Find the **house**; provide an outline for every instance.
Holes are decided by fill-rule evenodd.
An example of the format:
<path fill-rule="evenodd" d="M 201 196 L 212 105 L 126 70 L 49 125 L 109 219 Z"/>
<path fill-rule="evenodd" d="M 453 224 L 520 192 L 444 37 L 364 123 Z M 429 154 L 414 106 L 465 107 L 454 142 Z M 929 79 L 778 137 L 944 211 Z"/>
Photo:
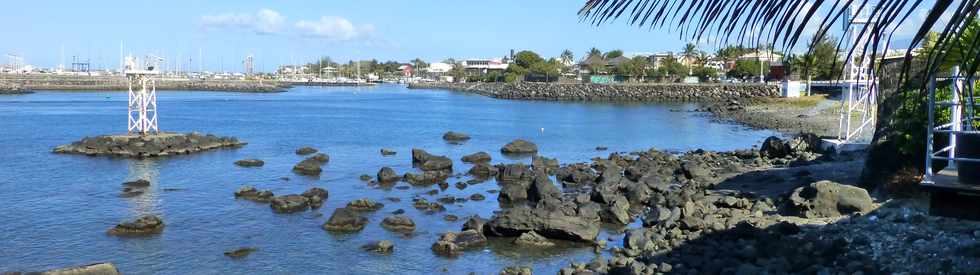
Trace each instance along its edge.
<path fill-rule="evenodd" d="M 579 63 L 580 69 L 579 68 L 580 73 L 585 74 L 601 74 L 609 72 L 605 70 L 607 64 L 606 60 L 602 56 L 596 55 L 592 55 L 584 59 Z M 592 72 L 593 69 L 597 70 L 596 72 Z"/>
<path fill-rule="evenodd" d="M 492 71 L 496 71 L 501 72 L 505 70 L 509 67 L 509 64 L 505 62 L 501 59 L 467 59 L 462 62 L 462 66 L 467 73 L 486 74 Z"/>
<path fill-rule="evenodd" d="M 648 60 L 653 67 L 655 69 L 659 69 L 662 65 L 663 61 L 674 56 L 672 52 L 662 52 L 660 53 L 655 53 L 648 56 Z"/>
<path fill-rule="evenodd" d="M 414 69 L 412 65 L 408 64 L 405 64 L 398 67 L 396 68 L 400 71 L 401 71 L 403 77 L 410 77 L 413 75 Z"/>
<path fill-rule="evenodd" d="M 781 61 L 783 59 L 783 55 L 774 52 L 770 50 L 761 50 L 763 51 L 750 52 L 738 57 L 738 60 L 745 60 L 767 62 L 765 63 Z"/>

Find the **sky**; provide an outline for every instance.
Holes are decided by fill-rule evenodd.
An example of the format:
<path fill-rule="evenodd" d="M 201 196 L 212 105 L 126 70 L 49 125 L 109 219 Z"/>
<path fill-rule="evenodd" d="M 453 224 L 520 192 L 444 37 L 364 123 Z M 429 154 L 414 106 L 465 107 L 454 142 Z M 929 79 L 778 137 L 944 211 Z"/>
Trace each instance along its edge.
<path fill-rule="evenodd" d="M 253 54 L 257 71 L 271 71 L 280 64 L 311 62 L 321 56 L 328 56 L 337 61 L 368 59 L 407 61 L 416 58 L 436 63 L 448 58 L 461 59 L 503 57 L 511 50 L 532 50 L 546 57 L 556 57 L 565 49 L 571 49 L 578 60 L 593 46 L 605 51 L 619 49 L 627 53 L 679 51 L 688 41 L 669 31 L 641 29 L 621 22 L 597 27 L 580 21 L 577 12 L 585 0 L 510 0 L 476 1 L 443 0 L 419 1 L 382 0 L 261 1 L 241 0 L 202 1 L 196 0 L 144 1 L 52 1 L 8 1 L 0 13 L 0 53 L 21 56 L 26 63 L 49 68 L 71 62 L 73 56 L 91 61 L 94 69 L 117 68 L 120 61 L 120 45 L 125 55 L 143 56 L 150 54 L 164 57 L 171 66 L 212 71 L 241 71 L 243 57 Z M 705 50 L 714 51 L 715 43 L 701 43 Z M 7 63 L 9 58 L 1 55 L 0 63 Z"/>

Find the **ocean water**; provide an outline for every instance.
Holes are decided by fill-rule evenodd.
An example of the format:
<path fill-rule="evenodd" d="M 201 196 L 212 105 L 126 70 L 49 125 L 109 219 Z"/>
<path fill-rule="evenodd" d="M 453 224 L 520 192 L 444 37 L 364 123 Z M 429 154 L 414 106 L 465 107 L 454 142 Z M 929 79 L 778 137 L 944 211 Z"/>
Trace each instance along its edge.
<path fill-rule="evenodd" d="M 126 93 L 114 92 L 43 92 L 0 98 L 0 271 L 33 271 L 99 262 L 112 262 L 125 274 L 467 274 L 494 274 L 509 265 L 531 265 L 536 274 L 553 274 L 571 262 L 587 262 L 596 257 L 591 247 L 570 242 L 545 250 L 513 248 L 507 239 L 492 239 L 487 248 L 469 251 L 453 259 L 434 255 L 429 248 L 444 231 L 458 231 L 468 215 L 490 216 L 498 207 L 495 195 L 486 191 L 499 188 L 493 180 L 460 190 L 453 187 L 433 197 L 423 193 L 438 187 L 414 187 L 409 190 L 372 188 L 357 178 L 363 174 L 375 175 L 381 166 L 390 166 L 400 173 L 412 171 L 410 149 L 419 148 L 454 159 L 454 170 L 464 172 L 471 167 L 459 161 L 460 156 L 480 151 L 490 152 L 496 163 L 530 162 L 526 159 L 502 157 L 498 149 L 512 139 L 523 138 L 538 143 L 541 155 L 557 158 L 563 163 L 582 162 L 614 152 L 657 149 L 679 151 L 699 149 L 730 150 L 758 145 L 766 137 L 777 133 L 715 121 L 689 104 L 566 103 L 535 101 L 511 101 L 437 90 L 410 90 L 393 84 L 373 87 L 298 87 L 281 94 L 254 94 L 179 91 L 159 93 L 161 131 L 210 133 L 234 136 L 250 143 L 243 148 L 211 151 L 193 155 L 144 160 L 52 154 L 51 148 L 89 136 L 126 131 Z M 235 199 L 232 193 L 242 185 L 253 185 L 280 195 L 300 193 L 313 186 L 327 189 L 330 195 L 321 209 L 292 214 L 274 214 L 268 205 Z M 368 198 L 387 204 L 382 210 L 366 215 L 371 223 L 360 233 L 337 235 L 320 229 L 334 210 L 357 198 Z M 145 214 L 157 214 L 168 224 L 163 234 L 147 237 L 123 238 L 106 235 L 105 231 L 118 223 Z M 302 146 L 314 146 L 332 157 L 319 178 L 292 174 L 291 166 L 303 159 L 293 151 Z M 427 215 L 410 207 L 413 196 L 433 200 L 446 195 L 465 197 L 475 193 L 484 194 L 488 200 L 449 205 L 444 213 Z M 404 209 L 418 226 L 411 237 L 389 232 L 378 226 L 382 219 L 395 209 Z M 122 182 L 142 178 L 153 182 L 147 193 L 135 198 L 119 198 Z M 393 241 L 396 249 L 389 255 L 377 255 L 360 249 L 366 242 L 385 239 Z M 440 137 L 448 130 L 468 133 L 473 139 L 460 145 L 447 144 Z M 245 245 L 260 249 L 241 261 L 228 258 L 222 253 Z M 262 168 L 237 168 L 232 162 L 245 158 L 260 158 L 267 162 Z M 612 237 L 611 245 L 621 245 L 621 239 L 611 227 L 601 237 Z M 381 148 L 394 148 L 399 154 L 385 158 L 378 153 Z M 443 221 L 445 213 L 460 216 L 459 222 Z M 595 152 L 598 145 L 609 147 L 609 151 Z M 389 197 L 401 198 L 400 202 L 387 201 Z M 450 184 L 466 179 L 450 179 Z"/>

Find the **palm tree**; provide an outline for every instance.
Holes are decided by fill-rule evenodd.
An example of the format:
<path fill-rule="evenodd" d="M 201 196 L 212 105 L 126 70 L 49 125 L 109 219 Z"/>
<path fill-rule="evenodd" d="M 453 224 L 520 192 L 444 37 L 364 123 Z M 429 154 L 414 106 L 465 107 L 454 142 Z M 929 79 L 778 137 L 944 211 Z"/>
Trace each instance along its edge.
<path fill-rule="evenodd" d="M 588 57 L 599 56 L 599 57 L 603 56 L 602 52 L 598 49 L 594 47 L 590 49 L 587 55 L 587 59 Z"/>
<path fill-rule="evenodd" d="M 697 59 L 700 55 L 700 51 L 698 49 L 696 44 L 692 43 L 687 43 L 682 51 L 682 57 L 683 55 L 685 65 L 687 65 L 689 69 L 688 75 L 691 75 L 693 72 L 693 64 L 697 63 Z"/>
<path fill-rule="evenodd" d="M 560 54 L 560 59 L 563 64 L 570 64 L 572 63 L 574 59 L 574 55 L 572 51 L 568 49 L 566 49 Z"/>
<path fill-rule="evenodd" d="M 843 35 L 837 45 L 848 45 L 846 59 L 869 56 L 878 76 L 896 78 L 897 86 L 878 90 L 882 100 L 877 109 L 877 124 L 863 178 L 868 182 L 903 167 L 922 167 L 918 163 L 925 158 L 925 145 L 921 144 L 923 154 L 913 153 L 893 153 L 902 149 L 896 140 L 902 140 L 904 136 L 924 132 L 924 125 L 904 121 L 893 115 L 904 108 L 903 102 L 911 102 L 913 113 L 921 116 L 924 110 L 914 111 L 927 100 L 924 95 L 928 81 L 916 81 L 935 78 L 950 61 L 950 52 L 957 48 L 963 58 L 952 62 L 960 66 L 965 77 L 972 78 L 980 67 L 980 36 L 973 36 L 972 42 L 960 43 L 962 37 L 969 37 L 970 26 L 980 15 L 980 0 L 938 0 L 932 1 L 910 0 L 835 0 L 821 1 L 799 0 L 747 0 L 725 1 L 690 0 L 587 0 L 578 13 L 582 20 L 598 26 L 623 18 L 627 24 L 639 27 L 666 28 L 680 32 L 681 36 L 696 41 L 706 38 L 724 43 L 777 45 L 787 53 L 801 42 L 802 35 L 816 24 L 816 41 L 842 24 L 848 28 L 854 23 L 846 19 L 852 9 L 863 11 L 876 23 L 859 26 L 860 31 L 853 39 L 869 43 L 845 43 Z M 892 66 L 878 66 L 883 62 L 893 36 L 904 25 L 918 28 L 909 45 L 921 45 L 932 29 L 942 30 L 936 36 L 931 49 L 918 58 L 913 58 L 913 46 L 906 50 L 899 73 L 884 74 Z M 924 8 L 928 10 L 921 22 L 908 22 L 913 15 Z"/>

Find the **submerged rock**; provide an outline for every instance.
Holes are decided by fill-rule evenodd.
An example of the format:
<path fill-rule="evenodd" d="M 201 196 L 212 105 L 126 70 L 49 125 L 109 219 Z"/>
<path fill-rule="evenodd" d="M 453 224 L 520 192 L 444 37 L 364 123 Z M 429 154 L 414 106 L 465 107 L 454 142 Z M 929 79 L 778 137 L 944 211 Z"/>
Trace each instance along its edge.
<path fill-rule="evenodd" d="M 252 253 L 253 252 L 258 251 L 258 249 L 253 247 L 243 247 L 234 250 L 225 252 L 224 255 L 234 259 L 240 259 L 246 257 Z"/>
<path fill-rule="evenodd" d="M 37 273 L 33 272 L 23 273 L 26 274 L 58 275 L 119 275 L 121 274 L 116 267 L 111 263 L 97 263 L 88 265 L 64 268 L 55 269 Z M 19 275 L 19 272 L 12 272 L 11 275 Z M 9 274 L 5 272 L 4 274 Z"/>
<path fill-rule="evenodd" d="M 366 198 L 362 198 L 348 203 L 347 206 L 348 209 L 359 211 L 375 211 L 380 209 L 384 207 L 384 204 L 376 202 Z"/>
<path fill-rule="evenodd" d="M 480 247 L 486 244 L 487 240 L 485 236 L 474 230 L 468 230 L 460 232 L 448 232 L 442 235 L 438 241 L 431 246 L 432 250 L 439 255 L 450 256 L 455 256 L 460 254 L 464 250 Z"/>
<path fill-rule="evenodd" d="M 303 147 L 298 149 L 294 152 L 298 155 L 309 155 L 318 152 L 318 149 L 311 147 Z"/>
<path fill-rule="evenodd" d="M 458 132 L 448 131 L 450 132 L 446 132 L 443 136 L 443 139 L 447 141 L 465 141 L 470 139 L 470 136 L 466 134 Z"/>
<path fill-rule="evenodd" d="M 320 207 L 324 201 L 328 198 L 329 194 L 327 190 L 317 187 L 313 187 L 301 194 L 301 196 L 306 197 L 311 208 L 316 209 Z"/>
<path fill-rule="evenodd" d="M 287 196 L 272 197 L 270 206 L 276 213 L 292 213 L 306 210 L 310 207 L 309 202 L 309 198 L 301 195 L 285 195 Z"/>
<path fill-rule="evenodd" d="M 830 181 L 818 181 L 807 186 L 796 188 L 789 198 L 789 206 L 794 213 L 805 218 L 812 218 L 835 217 L 859 212 L 865 213 L 873 209 L 873 201 L 866 190 L 858 187 L 845 185 Z"/>
<path fill-rule="evenodd" d="M 416 226 L 413 220 L 407 216 L 399 214 L 397 215 L 389 216 L 383 219 L 381 226 L 386 229 L 393 231 L 402 232 L 411 232 L 415 230 Z"/>
<path fill-rule="evenodd" d="M 293 171 L 298 174 L 302 175 L 311 176 L 319 176 L 322 172 L 322 168 L 320 167 L 324 164 L 322 162 L 312 159 L 306 159 L 297 164 L 293 167 Z"/>
<path fill-rule="evenodd" d="M 554 246 L 555 244 L 543 236 L 542 236 L 532 231 L 520 235 L 517 239 L 515 239 L 513 243 L 517 245 L 537 247 L 543 247 Z"/>
<path fill-rule="evenodd" d="M 236 199 L 239 198 L 250 200 L 258 202 L 267 202 L 271 201 L 274 195 L 271 191 L 265 190 L 259 191 L 253 186 L 241 186 L 234 194 Z"/>
<path fill-rule="evenodd" d="M 760 149 L 760 155 L 771 159 L 778 158 L 782 158 L 788 156 L 791 152 L 791 150 L 783 140 L 774 136 L 766 138 Z"/>
<path fill-rule="evenodd" d="M 532 275 L 533 271 L 531 267 L 521 266 L 509 266 L 501 270 L 499 274 L 502 275 Z"/>
<path fill-rule="evenodd" d="M 507 154 L 534 154 L 538 152 L 537 145 L 529 141 L 521 139 L 517 139 L 507 144 L 501 148 L 501 152 Z"/>
<path fill-rule="evenodd" d="M 143 179 L 138 179 L 134 181 L 125 182 L 121 185 L 131 187 L 140 187 L 140 188 L 144 187 L 148 187 L 152 184 L 147 180 Z"/>
<path fill-rule="evenodd" d="M 255 159 L 242 159 L 244 160 L 239 160 L 234 163 L 236 165 L 242 167 L 259 167 L 264 166 L 265 162 L 263 160 Z"/>
<path fill-rule="evenodd" d="M 443 156 L 429 156 L 426 160 L 419 165 L 419 169 L 423 171 L 452 171 L 452 160 L 447 157 Z"/>
<path fill-rule="evenodd" d="M 126 222 L 118 224 L 107 232 L 110 235 L 145 235 L 158 234 L 162 232 L 165 226 L 162 219 L 154 215 L 144 215 L 131 222 Z"/>
<path fill-rule="evenodd" d="M 387 148 L 382 148 L 380 151 L 381 155 L 384 156 L 389 156 L 396 155 L 397 153 L 395 150 Z"/>
<path fill-rule="evenodd" d="M 325 230 L 335 232 L 355 232 L 360 231 L 364 228 L 368 221 L 367 218 L 361 216 L 357 211 L 346 208 L 337 208 L 325 224 L 321 227 Z"/>
<path fill-rule="evenodd" d="M 491 161 L 491 156 L 488 152 L 479 152 L 475 153 L 468 155 L 467 155 L 461 158 L 461 161 L 468 163 L 486 163 Z"/>
<path fill-rule="evenodd" d="M 394 250 L 394 245 L 391 241 L 385 240 L 381 240 L 383 241 L 371 242 L 362 246 L 362 250 L 383 254 L 390 254 Z"/>

